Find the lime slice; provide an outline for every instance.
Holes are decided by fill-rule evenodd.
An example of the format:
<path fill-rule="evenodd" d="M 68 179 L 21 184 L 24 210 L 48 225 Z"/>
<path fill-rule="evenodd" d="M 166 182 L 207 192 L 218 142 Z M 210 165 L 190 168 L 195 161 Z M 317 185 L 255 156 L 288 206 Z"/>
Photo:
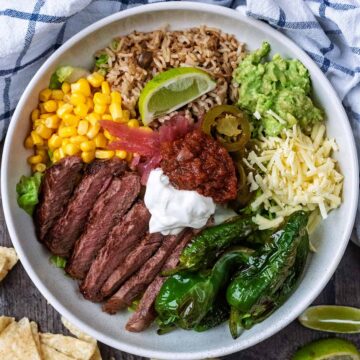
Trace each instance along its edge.
<path fill-rule="evenodd" d="M 292 358 L 292 360 L 360 360 L 360 354 L 354 344 L 349 341 L 341 339 L 331 338 L 333 339 L 326 339 L 315 341 L 311 343 L 306 345 L 297 351 Z"/>
<path fill-rule="evenodd" d="M 160 116 L 171 112 L 178 109 L 215 88 L 216 82 L 211 78 L 207 72 L 196 68 L 188 67 L 182 67 L 168 70 L 157 75 L 144 86 L 139 98 L 139 109 L 142 120 L 145 125 L 149 124 L 152 120 Z"/>
<path fill-rule="evenodd" d="M 309 307 L 299 318 L 300 323 L 304 326 L 312 329 L 330 332 L 343 333 L 360 333 L 360 309 L 352 307 L 340 306 L 317 306 Z"/>

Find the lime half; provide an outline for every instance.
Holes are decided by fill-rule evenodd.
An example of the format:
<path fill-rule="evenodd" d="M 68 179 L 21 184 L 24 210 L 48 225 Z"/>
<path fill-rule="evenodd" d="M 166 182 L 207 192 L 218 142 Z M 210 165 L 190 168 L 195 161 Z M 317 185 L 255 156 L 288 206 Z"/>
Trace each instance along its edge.
<path fill-rule="evenodd" d="M 297 351 L 292 358 L 292 360 L 360 360 L 360 354 L 354 344 L 349 341 L 341 339 L 331 338 L 333 339 L 326 339 L 315 341 L 306 345 Z"/>
<path fill-rule="evenodd" d="M 157 75 L 144 86 L 139 98 L 139 109 L 142 121 L 146 126 L 154 119 L 160 116 L 171 112 L 178 109 L 215 88 L 216 82 L 211 78 L 207 72 L 196 68 L 188 67 L 182 67 L 168 70 Z"/>
<path fill-rule="evenodd" d="M 317 306 L 309 307 L 305 312 L 300 315 L 299 320 L 302 325 L 309 328 L 322 331 L 341 333 L 360 333 L 360 309 L 352 307 L 330 305 L 326 306 Z"/>

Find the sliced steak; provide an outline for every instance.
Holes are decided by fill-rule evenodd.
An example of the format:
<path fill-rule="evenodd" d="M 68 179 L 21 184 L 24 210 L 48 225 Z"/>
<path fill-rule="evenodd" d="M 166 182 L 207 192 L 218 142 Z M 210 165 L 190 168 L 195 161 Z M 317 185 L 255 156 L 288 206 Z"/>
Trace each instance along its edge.
<path fill-rule="evenodd" d="M 93 208 L 90 213 L 88 222 L 83 233 L 76 242 L 72 255 L 66 268 L 66 272 L 75 278 L 83 279 L 88 271 L 99 250 L 102 248 L 111 229 L 118 223 L 134 202 L 139 194 L 141 187 L 139 174 L 134 173 L 128 173 L 120 178 L 114 178 L 104 193 L 98 197 Z"/>
<path fill-rule="evenodd" d="M 89 212 L 93 207 L 98 196 L 104 192 L 110 183 L 114 175 L 121 175 L 125 170 L 127 165 L 125 161 L 116 158 L 108 161 L 95 161 L 87 166 L 85 175 L 76 189 L 63 214 L 58 219 L 49 232 L 45 240 L 48 247 L 54 254 L 62 256 L 68 256 L 75 242 L 81 233 L 88 218 Z"/>
<path fill-rule="evenodd" d="M 52 226 L 58 216 L 59 217 L 62 213 L 64 208 L 68 202 L 74 190 L 81 178 L 81 174 L 84 164 L 79 157 L 72 156 L 64 158 L 57 163 L 46 170 L 41 185 L 39 197 L 39 202 L 35 209 L 34 218 L 35 225 L 37 236 L 39 241 L 44 241 L 46 234 Z"/>
<path fill-rule="evenodd" d="M 159 247 L 162 241 L 163 237 L 160 233 L 156 233 L 150 234 L 148 233 L 142 241 L 128 256 L 124 263 L 120 264 L 120 266 L 112 273 L 103 286 L 101 290 L 101 295 L 105 298 L 112 295 L 119 287 L 149 259 Z"/>
<path fill-rule="evenodd" d="M 112 229 L 107 239 L 105 244 L 90 267 L 89 271 L 81 285 L 80 289 L 86 299 L 94 301 L 101 301 L 103 298 L 100 291 L 105 282 L 117 267 L 121 264 L 137 244 L 147 231 L 150 218 L 150 214 L 142 201 L 138 201 L 129 211 L 124 217 L 122 221 Z"/>
<path fill-rule="evenodd" d="M 156 298 L 161 288 L 167 277 L 163 277 L 159 273 L 148 287 L 143 295 L 139 304 L 136 310 L 132 315 L 128 321 L 126 325 L 126 330 L 133 332 L 140 332 L 148 328 L 156 317 L 157 315 L 154 306 Z M 192 238 L 193 234 L 189 229 L 182 239 L 173 252 L 169 257 L 163 266 L 161 270 L 162 271 L 173 269 L 178 265 L 179 257 L 183 249 Z"/>
<path fill-rule="evenodd" d="M 155 254 L 143 265 L 139 271 L 125 282 L 122 286 L 103 306 L 103 310 L 111 314 L 113 314 L 122 309 L 130 305 L 135 298 L 143 292 L 146 288 L 154 279 L 173 250 L 182 238 L 184 234 L 183 232 L 178 235 L 169 235 L 164 237 L 162 244 Z"/>

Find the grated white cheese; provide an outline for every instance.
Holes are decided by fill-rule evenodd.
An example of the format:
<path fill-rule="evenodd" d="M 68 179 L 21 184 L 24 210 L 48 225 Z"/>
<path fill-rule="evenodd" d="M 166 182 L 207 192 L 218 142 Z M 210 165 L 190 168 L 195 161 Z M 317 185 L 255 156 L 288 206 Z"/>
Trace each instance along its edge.
<path fill-rule="evenodd" d="M 261 138 L 260 150 L 257 154 L 252 150 L 244 162 L 256 172 L 250 172 L 247 178 L 251 191 L 261 188 L 262 194 L 251 205 L 255 209 L 262 205 L 267 210 L 275 214 L 275 218 L 271 220 L 258 216 L 254 218 L 262 228 L 274 227 L 293 212 L 302 209 L 312 211 L 316 210 L 324 220 L 327 216 L 329 211 L 340 206 L 343 181 L 343 176 L 337 169 L 337 161 L 330 156 L 332 151 L 338 150 L 335 140 L 326 138 L 326 128 L 322 123 L 314 126 L 310 137 L 303 133 L 300 128 L 296 125 L 291 129 L 284 130 L 280 137 Z M 310 228 L 313 232 L 314 224 Z"/>

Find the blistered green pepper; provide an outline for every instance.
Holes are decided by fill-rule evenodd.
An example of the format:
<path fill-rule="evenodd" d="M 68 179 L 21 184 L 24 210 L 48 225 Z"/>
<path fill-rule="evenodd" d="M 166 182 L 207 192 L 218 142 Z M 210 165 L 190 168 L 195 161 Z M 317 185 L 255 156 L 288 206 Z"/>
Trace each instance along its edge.
<path fill-rule="evenodd" d="M 309 248 L 309 241 L 306 229 L 308 218 L 308 214 L 303 211 L 298 211 L 290 216 L 282 229 L 272 235 L 273 242 L 269 249 L 261 256 L 255 259 L 253 263 L 239 273 L 232 281 L 227 289 L 226 297 L 231 308 L 229 325 L 232 336 L 236 339 L 243 328 L 248 329 L 268 316 L 287 299 L 293 290 L 304 268 Z"/>

